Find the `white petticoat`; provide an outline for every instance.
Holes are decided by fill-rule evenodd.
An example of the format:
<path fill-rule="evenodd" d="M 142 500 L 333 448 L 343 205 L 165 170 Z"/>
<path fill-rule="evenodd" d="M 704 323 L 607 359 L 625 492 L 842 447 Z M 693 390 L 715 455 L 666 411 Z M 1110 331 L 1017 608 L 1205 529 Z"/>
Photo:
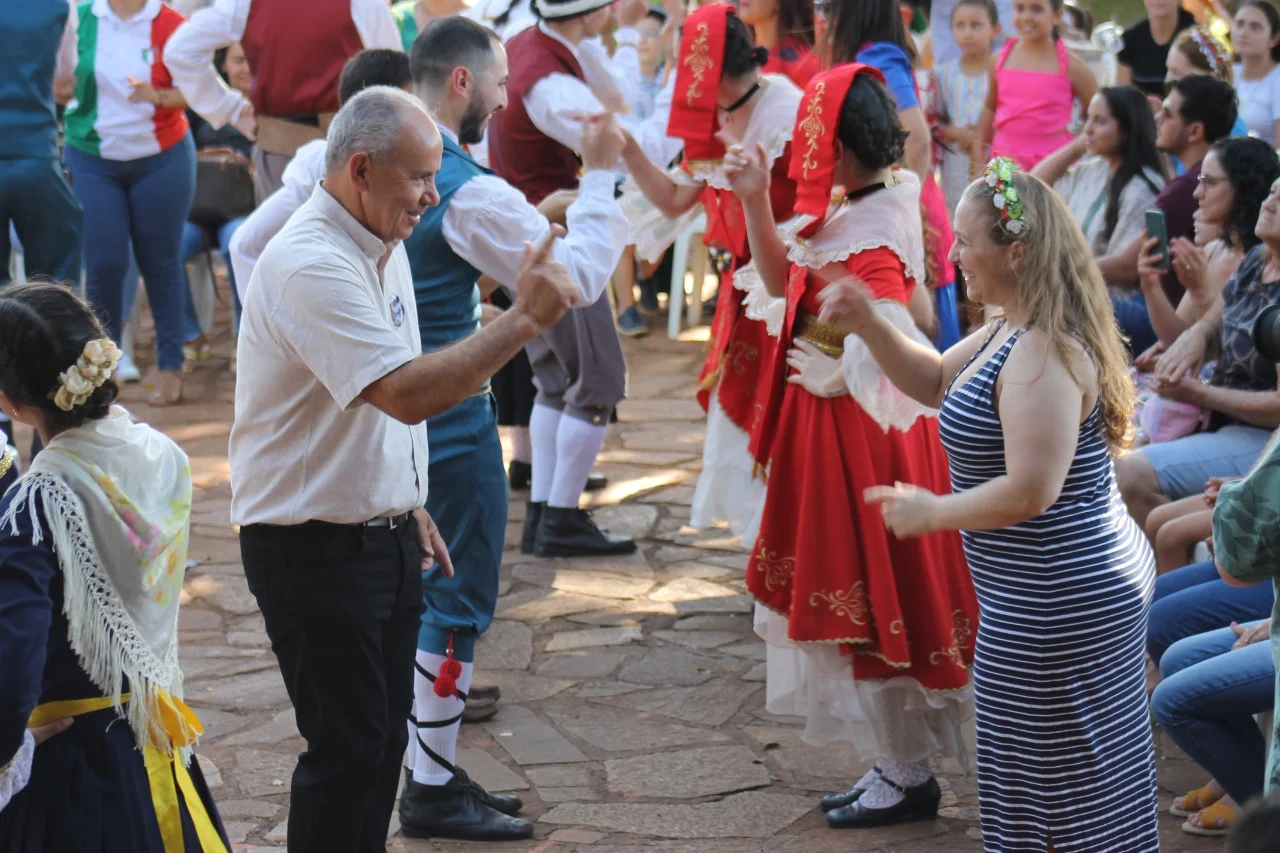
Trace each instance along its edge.
<path fill-rule="evenodd" d="M 732 422 L 719 404 L 716 388 L 711 393 L 703 452 L 703 464 L 692 502 L 690 525 L 696 528 L 707 528 L 718 522 L 727 522 L 733 533 L 742 537 L 744 547 L 751 548 L 758 532 L 765 498 L 765 482 L 753 478 L 754 461 L 749 451 L 749 435 Z"/>
<path fill-rule="evenodd" d="M 839 645 L 814 643 L 796 644 L 787 639 L 787 618 L 759 604 L 755 605 L 754 630 L 766 643 L 766 709 L 770 714 L 806 717 L 803 741 L 817 747 L 842 740 L 852 743 L 864 759 L 887 758 L 904 763 L 931 759 L 955 762 L 939 768 L 949 772 L 969 772 L 974 751 L 969 723 L 973 715 L 972 687 L 951 691 L 927 691 L 916 679 L 904 676 L 887 679 L 854 681 L 849 658 L 841 654 Z"/>

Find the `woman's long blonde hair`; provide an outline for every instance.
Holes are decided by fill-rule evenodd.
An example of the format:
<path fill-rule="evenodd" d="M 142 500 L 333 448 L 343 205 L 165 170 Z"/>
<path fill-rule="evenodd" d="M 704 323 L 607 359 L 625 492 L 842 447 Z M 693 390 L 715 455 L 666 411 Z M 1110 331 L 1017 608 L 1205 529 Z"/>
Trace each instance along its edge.
<path fill-rule="evenodd" d="M 1077 383 L 1083 387 L 1087 384 L 1073 370 L 1072 342 L 1080 344 L 1097 369 L 1100 412 L 1106 441 L 1114 452 L 1129 444 L 1130 422 L 1136 403 L 1135 389 L 1129 375 L 1126 348 L 1102 277 L 1085 237 L 1064 203 L 1050 187 L 1026 172 L 1013 172 L 1012 184 L 1021 202 L 1021 220 L 1026 228 L 1019 237 L 1009 233 L 1001 213 L 991 201 L 991 191 L 983 179 L 973 182 L 964 194 L 990 222 L 990 233 L 997 244 L 1007 246 L 1020 241 L 1025 244 L 1025 253 L 1014 277 L 1017 297 L 1030 325 L 1045 333 Z"/>

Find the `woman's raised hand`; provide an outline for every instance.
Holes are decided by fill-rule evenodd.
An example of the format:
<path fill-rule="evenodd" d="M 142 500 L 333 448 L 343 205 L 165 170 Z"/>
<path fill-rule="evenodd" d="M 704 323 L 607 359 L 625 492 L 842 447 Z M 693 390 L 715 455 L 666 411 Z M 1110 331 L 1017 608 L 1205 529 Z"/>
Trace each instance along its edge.
<path fill-rule="evenodd" d="M 726 132 L 722 131 L 717 135 L 726 145 L 726 152 L 723 163 L 724 172 L 734 193 L 742 199 L 757 198 L 767 194 L 770 184 L 767 152 L 762 143 L 757 143 L 751 148 L 732 141 Z"/>
<path fill-rule="evenodd" d="M 1175 274 L 1186 291 L 1195 294 L 1202 293 L 1206 283 L 1207 256 L 1204 250 L 1185 237 L 1178 237 L 1171 243 L 1170 250 L 1173 258 L 1172 263 Z"/>
<path fill-rule="evenodd" d="M 873 318 L 874 312 L 872 299 L 865 283 L 853 276 L 846 276 L 836 279 L 826 278 L 819 270 L 816 274 L 828 284 L 816 295 L 820 305 L 819 320 L 836 327 L 847 334 L 861 334 Z"/>

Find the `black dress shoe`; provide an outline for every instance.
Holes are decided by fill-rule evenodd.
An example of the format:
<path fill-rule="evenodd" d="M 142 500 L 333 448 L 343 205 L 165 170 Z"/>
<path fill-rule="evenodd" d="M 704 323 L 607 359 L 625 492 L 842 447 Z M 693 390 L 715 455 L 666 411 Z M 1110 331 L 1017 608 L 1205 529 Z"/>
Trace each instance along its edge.
<path fill-rule="evenodd" d="M 523 808 L 523 803 L 520 797 L 513 794 L 495 793 L 489 792 L 469 777 L 461 767 L 455 767 L 455 779 L 463 786 L 471 789 L 483 803 L 505 814 L 513 816 L 519 813 Z"/>
<path fill-rule="evenodd" d="M 473 683 L 467 692 L 468 700 L 487 700 L 498 701 L 501 697 L 501 688 L 498 684 L 478 685 Z"/>
<path fill-rule="evenodd" d="M 596 525 L 587 511 L 576 508 L 562 508 L 547 506 L 542 510 L 542 522 L 538 528 L 534 552 L 541 557 L 608 556 L 633 554 L 637 549 L 636 542 L 630 538 L 607 534 Z"/>
<path fill-rule="evenodd" d="M 589 492 L 599 491 L 605 489 L 609 483 L 608 477 L 601 473 L 593 472 L 589 475 L 584 491 Z"/>
<path fill-rule="evenodd" d="M 882 776 L 883 781 L 903 793 L 903 799 L 898 804 L 885 808 L 874 808 L 866 806 L 860 798 L 849 805 L 827 812 L 827 823 L 830 828 L 867 828 L 936 819 L 941 793 L 936 780 L 932 777 L 925 783 L 909 788 L 899 786 Z"/>
<path fill-rule="evenodd" d="M 512 491 L 518 491 L 530 488 L 532 469 L 531 464 L 516 460 L 512 460 L 508 468 L 509 486 Z"/>
<path fill-rule="evenodd" d="M 535 828 L 531 822 L 504 814 L 483 800 L 479 793 L 487 793 L 458 770 L 456 776 L 443 786 L 428 786 L 409 780 L 400 802 L 401 832 L 409 838 L 447 838 L 476 841 L 498 841 L 526 839 L 532 837 Z"/>
<path fill-rule="evenodd" d="M 821 798 L 820 805 L 824 812 L 829 812 L 836 809 L 848 806 L 856 802 L 864 791 L 862 788 L 855 787 L 843 793 L 830 794 Z"/>
<path fill-rule="evenodd" d="M 531 501 L 527 503 L 526 516 L 522 533 L 521 554 L 533 554 L 535 550 L 536 539 L 546 502 L 535 502 Z"/>

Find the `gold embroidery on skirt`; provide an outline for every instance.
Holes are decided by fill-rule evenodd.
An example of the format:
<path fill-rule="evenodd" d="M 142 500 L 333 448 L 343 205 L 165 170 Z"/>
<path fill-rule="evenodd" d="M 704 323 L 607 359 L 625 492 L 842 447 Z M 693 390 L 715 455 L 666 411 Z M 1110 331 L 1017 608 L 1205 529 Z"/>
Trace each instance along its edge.
<path fill-rule="evenodd" d="M 811 607 L 817 607 L 819 601 L 827 602 L 829 610 L 840 617 L 847 618 L 854 624 L 861 626 L 866 624 L 867 607 L 865 594 L 862 581 L 857 581 L 847 590 L 832 592 L 820 590 L 811 594 L 809 602 Z"/>
<path fill-rule="evenodd" d="M 756 570 L 764 575 L 765 588 L 771 592 L 789 582 L 794 574 L 795 562 L 795 557 L 782 557 L 776 552 L 768 549 L 766 542 L 761 539 L 756 560 Z"/>
<path fill-rule="evenodd" d="M 937 664 L 940 658 L 948 660 L 959 668 L 966 669 L 961 650 L 966 647 L 967 641 L 973 633 L 970 619 L 964 616 L 962 610 L 954 610 L 953 615 L 953 626 L 951 634 L 951 644 L 943 649 L 930 654 L 930 663 Z"/>

